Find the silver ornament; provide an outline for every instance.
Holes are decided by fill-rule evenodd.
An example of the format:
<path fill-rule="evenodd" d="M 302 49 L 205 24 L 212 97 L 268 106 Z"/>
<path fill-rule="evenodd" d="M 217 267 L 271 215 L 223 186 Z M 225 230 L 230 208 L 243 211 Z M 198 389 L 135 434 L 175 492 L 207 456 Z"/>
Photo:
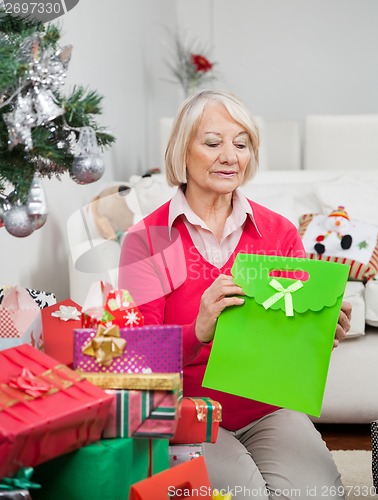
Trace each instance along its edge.
<path fill-rule="evenodd" d="M 33 106 L 32 97 L 29 91 L 25 95 L 19 94 L 17 100 L 17 110 L 19 114 L 20 118 L 24 125 L 32 126 L 36 124 L 37 118 L 33 110 Z"/>
<path fill-rule="evenodd" d="M 26 126 L 19 122 L 15 112 L 11 112 L 9 113 L 4 113 L 3 115 L 4 121 L 7 126 L 9 139 L 8 140 L 9 147 L 12 148 L 19 144 L 24 144 L 26 150 L 32 150 L 32 141 L 31 128 L 30 126 Z"/>
<path fill-rule="evenodd" d="M 71 176 L 78 184 L 88 184 L 99 180 L 103 175 L 105 167 L 97 142 L 95 131 L 92 127 L 81 127 L 79 137 L 75 150 L 75 156 L 72 167 Z"/>
<path fill-rule="evenodd" d="M 27 203 L 27 207 L 29 215 L 33 223 L 34 230 L 41 228 L 45 223 L 47 219 L 48 212 L 46 199 L 44 191 L 41 182 L 41 177 L 39 172 L 35 172 L 31 186 Z"/>
<path fill-rule="evenodd" d="M 51 59 L 50 64 L 46 66 L 49 68 L 50 76 L 50 84 L 51 88 L 56 89 L 60 86 L 64 85 L 66 76 L 66 71 L 68 67 L 72 52 L 72 45 L 68 45 L 64 47 L 57 50 Z"/>
<path fill-rule="evenodd" d="M 28 73 L 28 80 L 35 86 L 47 88 L 54 91 L 59 89 L 65 82 L 66 74 L 72 51 L 72 46 L 66 46 L 55 51 L 50 47 L 42 51 L 40 39 L 34 39 L 30 45 L 29 57 L 31 56 Z"/>
<path fill-rule="evenodd" d="M 24 205 L 15 205 L 5 212 L 4 217 L 4 224 L 7 231 L 12 235 L 18 237 L 24 237 L 28 236 L 32 233 L 34 229 L 32 220 L 30 219 L 27 207 Z"/>
<path fill-rule="evenodd" d="M 57 105 L 53 93 L 49 90 L 44 88 L 40 89 L 35 88 L 34 106 L 37 113 L 37 125 L 41 125 L 54 119 L 64 114 L 64 110 Z"/>
<path fill-rule="evenodd" d="M 8 128 L 9 142 L 10 147 L 12 148 L 18 144 L 23 144 L 26 150 L 31 150 L 33 146 L 32 142 L 31 127 L 35 125 L 37 120 L 37 117 L 33 110 L 31 95 L 28 93 L 24 95 L 19 94 L 15 104 L 15 108 L 12 112 L 4 114 L 4 120 Z"/>
<path fill-rule="evenodd" d="M 105 166 L 101 156 L 99 155 L 90 155 L 86 156 L 79 156 L 74 159 L 72 167 L 71 176 L 76 183 L 80 184 L 88 184 L 96 181 L 100 179 L 103 175 Z"/>

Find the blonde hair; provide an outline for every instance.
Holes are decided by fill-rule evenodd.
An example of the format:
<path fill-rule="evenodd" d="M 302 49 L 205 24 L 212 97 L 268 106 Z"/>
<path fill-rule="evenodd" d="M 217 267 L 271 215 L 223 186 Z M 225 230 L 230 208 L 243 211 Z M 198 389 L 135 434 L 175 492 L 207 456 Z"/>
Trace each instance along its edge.
<path fill-rule="evenodd" d="M 186 160 L 189 144 L 196 133 L 200 123 L 204 110 L 209 103 L 219 103 L 223 105 L 235 121 L 245 128 L 248 134 L 249 140 L 249 148 L 251 152 L 251 159 L 247 166 L 243 180 L 243 184 L 252 178 L 257 171 L 258 163 L 258 155 L 260 138 L 257 126 L 251 114 L 244 104 L 235 96 L 231 92 L 210 90 L 202 90 L 192 95 L 186 99 L 180 108 L 174 122 L 166 150 L 165 155 L 167 181 L 170 186 L 179 186 L 187 183 L 186 170 Z"/>

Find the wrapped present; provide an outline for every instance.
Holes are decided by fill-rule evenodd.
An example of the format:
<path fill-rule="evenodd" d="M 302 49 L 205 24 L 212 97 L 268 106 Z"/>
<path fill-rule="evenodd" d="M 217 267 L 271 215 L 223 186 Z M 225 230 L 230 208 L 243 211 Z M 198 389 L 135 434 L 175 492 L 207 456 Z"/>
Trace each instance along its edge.
<path fill-rule="evenodd" d="M 63 454 L 100 439 L 112 402 L 112 396 L 80 377 L 76 372 L 27 344 L 0 351 L 0 477 L 12 476 L 22 467 L 34 466 L 57 456 Z"/>
<path fill-rule="evenodd" d="M 231 270 L 235 283 L 243 289 L 244 307 L 224 308 L 217 321 L 216 331 L 202 386 L 223 392 L 320 417 L 322 404 L 336 329 L 349 272 L 349 265 L 312 259 L 238 253 Z M 236 330 L 238 334 L 237 345 L 233 334 Z M 245 383 L 251 380 L 259 383 Z"/>
<path fill-rule="evenodd" d="M 204 458 L 201 456 L 194 459 L 171 468 L 170 469 L 159 473 L 147 479 L 137 482 L 131 486 L 129 500 L 164 500 L 168 498 L 207 498 L 212 499 L 212 490 Z"/>
<path fill-rule="evenodd" d="M 70 299 L 67 299 L 51 306 L 45 308 L 41 310 L 42 317 L 44 345 L 44 352 L 58 361 L 66 365 L 71 366 L 73 362 L 73 329 L 81 325 L 81 306 Z"/>
<path fill-rule="evenodd" d="M 162 373 L 140 374 L 116 373 L 93 373 L 76 370 L 80 375 L 95 385 L 104 389 L 117 389 L 140 390 L 157 390 L 170 391 L 175 389 L 181 380 L 180 373 Z"/>
<path fill-rule="evenodd" d="M 197 443 L 198 444 L 174 444 L 169 446 L 169 459 L 170 467 L 176 466 L 193 459 L 203 456 L 203 450 L 202 445 Z"/>
<path fill-rule="evenodd" d="M 56 304 L 56 298 L 55 293 L 36 290 L 30 288 L 26 288 L 26 289 L 35 302 L 36 302 L 40 309 L 43 309 L 52 305 Z"/>
<path fill-rule="evenodd" d="M 25 288 L 25 289 L 36 303 L 40 309 L 56 304 L 56 297 L 54 293 L 32 289 L 33 288 Z M 5 291 L 12 287 L 9 285 L 0 285 L 0 305 L 4 297 Z"/>
<path fill-rule="evenodd" d="M 5 349 L 27 343 L 37 348 L 42 349 L 43 347 L 41 310 L 25 288 L 19 287 L 9 287 L 4 290 L 4 295 L 0 307 L 0 349 Z"/>
<path fill-rule="evenodd" d="M 42 488 L 33 494 L 33 500 L 65 500 L 69 499 L 80 500 L 128 500 L 130 486 L 134 483 L 144 479 L 150 475 L 158 473 L 168 468 L 168 441 L 163 439 L 143 439 L 121 438 L 119 439 L 104 439 L 36 467 L 33 478 L 41 484 Z"/>
<path fill-rule="evenodd" d="M 119 329 L 115 324 L 107 328 L 101 325 L 96 329 L 74 329 L 74 368 L 84 372 L 121 374 L 176 373 L 182 372 L 182 327 L 177 325 L 152 325 L 133 328 Z M 121 385 L 115 388 L 126 388 Z"/>
<path fill-rule="evenodd" d="M 194 398 L 184 397 L 182 401 L 178 423 L 175 435 L 170 441 L 171 444 L 199 443 L 206 442 L 216 442 L 220 423 L 222 419 L 222 409 L 220 403 L 206 397 L 200 398 Z"/>
<path fill-rule="evenodd" d="M 104 438 L 128 437 L 139 437 L 170 438 L 174 436 L 177 424 L 178 414 L 178 407 L 181 400 L 181 383 L 175 389 L 170 391 L 154 390 L 106 390 L 107 393 L 113 395 L 113 403 L 103 435 Z"/>
<path fill-rule="evenodd" d="M 81 326 L 84 328 L 95 328 L 101 324 L 107 326 L 113 324 L 123 328 L 143 326 L 144 319 L 138 308 L 127 290 L 113 289 L 109 283 L 101 282 L 95 282 L 91 287 L 82 308 L 82 322 Z"/>

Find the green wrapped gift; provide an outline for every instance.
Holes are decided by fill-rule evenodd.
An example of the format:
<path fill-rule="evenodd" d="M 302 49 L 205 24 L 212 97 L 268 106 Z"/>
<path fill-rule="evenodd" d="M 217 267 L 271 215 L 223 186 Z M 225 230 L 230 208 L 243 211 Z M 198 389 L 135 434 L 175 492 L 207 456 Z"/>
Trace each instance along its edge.
<path fill-rule="evenodd" d="M 121 438 L 102 440 L 37 466 L 34 470 L 33 480 L 41 484 L 42 488 L 33 492 L 33 500 L 89 500 L 128 500 L 130 486 L 134 483 L 169 468 L 168 439 L 143 439 Z"/>

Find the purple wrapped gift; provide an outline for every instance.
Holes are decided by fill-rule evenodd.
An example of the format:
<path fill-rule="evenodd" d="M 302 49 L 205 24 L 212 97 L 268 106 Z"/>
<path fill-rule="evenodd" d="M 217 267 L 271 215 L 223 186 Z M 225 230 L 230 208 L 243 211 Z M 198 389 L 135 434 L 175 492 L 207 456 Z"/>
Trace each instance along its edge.
<path fill-rule="evenodd" d="M 119 329 L 119 337 L 110 335 L 104 337 L 98 336 L 96 328 L 74 329 L 74 359 L 73 364 L 74 368 L 87 372 L 128 373 L 138 374 L 147 373 L 179 373 L 182 369 L 182 327 L 177 325 L 151 325 L 139 327 Z M 109 360 L 110 353 L 116 353 Z"/>

